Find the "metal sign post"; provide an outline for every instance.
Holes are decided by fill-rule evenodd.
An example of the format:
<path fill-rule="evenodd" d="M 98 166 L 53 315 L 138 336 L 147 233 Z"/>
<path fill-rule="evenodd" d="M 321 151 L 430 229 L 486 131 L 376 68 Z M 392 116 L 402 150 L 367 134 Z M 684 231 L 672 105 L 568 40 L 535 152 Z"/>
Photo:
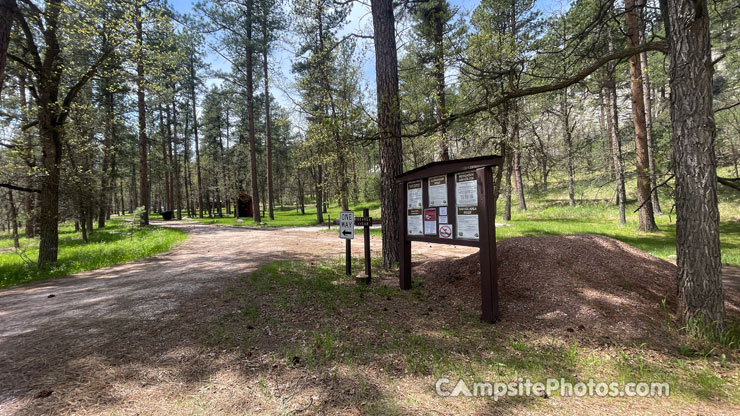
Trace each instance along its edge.
<path fill-rule="evenodd" d="M 355 219 L 354 212 L 350 211 L 342 211 L 340 214 L 339 233 L 339 237 L 346 240 L 346 273 L 349 277 L 351 274 L 351 241 L 354 237 Z"/>

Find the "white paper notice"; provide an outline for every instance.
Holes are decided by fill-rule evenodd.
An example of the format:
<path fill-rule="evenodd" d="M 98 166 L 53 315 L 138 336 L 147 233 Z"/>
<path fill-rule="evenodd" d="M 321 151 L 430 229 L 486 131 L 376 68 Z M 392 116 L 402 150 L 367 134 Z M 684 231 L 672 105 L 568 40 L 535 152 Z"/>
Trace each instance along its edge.
<path fill-rule="evenodd" d="M 424 228 L 424 233 L 427 235 L 436 235 L 437 233 L 437 223 L 435 222 L 429 221 L 425 221 L 424 224 L 425 230 Z"/>
<path fill-rule="evenodd" d="M 423 217 L 421 209 L 407 209 L 407 235 L 423 235 Z"/>
<path fill-rule="evenodd" d="M 479 240 L 478 207 L 457 207 L 457 232 L 456 237 L 462 239 L 466 239 Z"/>
<path fill-rule="evenodd" d="M 447 178 L 444 174 L 443 176 L 429 177 L 428 184 L 429 206 L 437 207 L 438 206 L 446 206 L 448 197 L 447 192 Z"/>
<path fill-rule="evenodd" d="M 477 181 L 475 172 L 472 171 L 468 172 L 456 173 L 456 204 L 459 206 L 477 206 L 478 203 L 477 198 Z"/>
<path fill-rule="evenodd" d="M 416 181 L 412 181 L 407 183 L 407 208 L 422 208 L 422 183 L 420 179 Z"/>
<path fill-rule="evenodd" d="M 448 221 L 448 216 L 444 215 L 445 216 L 441 215 L 439 217 L 439 223 L 447 223 Z"/>
<path fill-rule="evenodd" d="M 439 207 L 439 215 L 442 216 L 447 216 L 447 207 L 445 206 L 441 207 Z"/>

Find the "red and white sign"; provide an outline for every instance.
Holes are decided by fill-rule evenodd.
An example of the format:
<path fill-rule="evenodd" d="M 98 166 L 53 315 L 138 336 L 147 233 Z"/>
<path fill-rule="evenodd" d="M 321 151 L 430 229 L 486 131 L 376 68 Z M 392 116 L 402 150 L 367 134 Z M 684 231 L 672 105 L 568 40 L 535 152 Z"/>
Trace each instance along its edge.
<path fill-rule="evenodd" d="M 435 207 L 430 209 L 424 209 L 424 221 L 436 221 L 436 211 Z"/>
<path fill-rule="evenodd" d="M 439 224 L 439 232 L 438 234 L 440 238 L 445 239 L 452 239 L 453 237 L 453 232 L 452 225 L 450 224 Z"/>

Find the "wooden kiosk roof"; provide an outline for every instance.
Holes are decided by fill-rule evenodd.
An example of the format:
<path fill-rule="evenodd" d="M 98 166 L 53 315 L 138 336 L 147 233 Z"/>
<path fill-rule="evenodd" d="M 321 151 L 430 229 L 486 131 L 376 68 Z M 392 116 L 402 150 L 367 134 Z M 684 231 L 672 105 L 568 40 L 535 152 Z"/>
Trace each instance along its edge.
<path fill-rule="evenodd" d="M 498 155 L 488 155 L 464 159 L 433 162 L 426 165 L 406 172 L 400 175 L 396 176 L 396 180 L 400 182 L 404 182 L 436 175 L 441 175 L 464 171 L 474 170 L 482 167 L 493 166 L 502 166 L 503 162 L 503 158 Z"/>

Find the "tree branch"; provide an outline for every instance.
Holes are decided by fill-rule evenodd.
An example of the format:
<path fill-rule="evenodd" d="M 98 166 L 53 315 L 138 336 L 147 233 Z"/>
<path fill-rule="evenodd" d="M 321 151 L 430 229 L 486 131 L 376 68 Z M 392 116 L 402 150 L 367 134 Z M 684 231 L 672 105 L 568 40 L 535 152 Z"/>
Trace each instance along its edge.
<path fill-rule="evenodd" d="M 715 114 L 721 111 L 723 111 L 728 110 L 740 105 L 740 102 L 736 102 L 736 103 L 719 108 L 715 110 L 714 111 Z"/>
<path fill-rule="evenodd" d="M 740 191 L 740 178 L 727 178 L 719 177 L 718 175 L 717 179 L 718 183 L 729 187 L 734 189 L 738 191 Z"/>
<path fill-rule="evenodd" d="M 447 124 L 456 120 L 490 110 L 512 99 L 527 96 L 560 90 L 568 87 L 581 81 L 600 68 L 604 65 L 614 60 L 626 58 L 643 52 L 652 51 L 658 51 L 666 53 L 668 49 L 667 43 L 662 41 L 656 41 L 629 48 L 604 56 L 600 58 L 572 76 L 557 82 L 545 85 L 512 91 L 492 101 L 449 116 L 440 122 L 422 129 L 414 133 L 401 135 L 404 137 L 417 137 L 436 130 L 441 124 Z"/>
<path fill-rule="evenodd" d="M 0 183 L 0 187 L 6 188 L 8 189 L 20 191 L 24 192 L 41 193 L 41 191 L 36 189 L 28 188 L 23 187 L 10 184 L 2 183 Z"/>

